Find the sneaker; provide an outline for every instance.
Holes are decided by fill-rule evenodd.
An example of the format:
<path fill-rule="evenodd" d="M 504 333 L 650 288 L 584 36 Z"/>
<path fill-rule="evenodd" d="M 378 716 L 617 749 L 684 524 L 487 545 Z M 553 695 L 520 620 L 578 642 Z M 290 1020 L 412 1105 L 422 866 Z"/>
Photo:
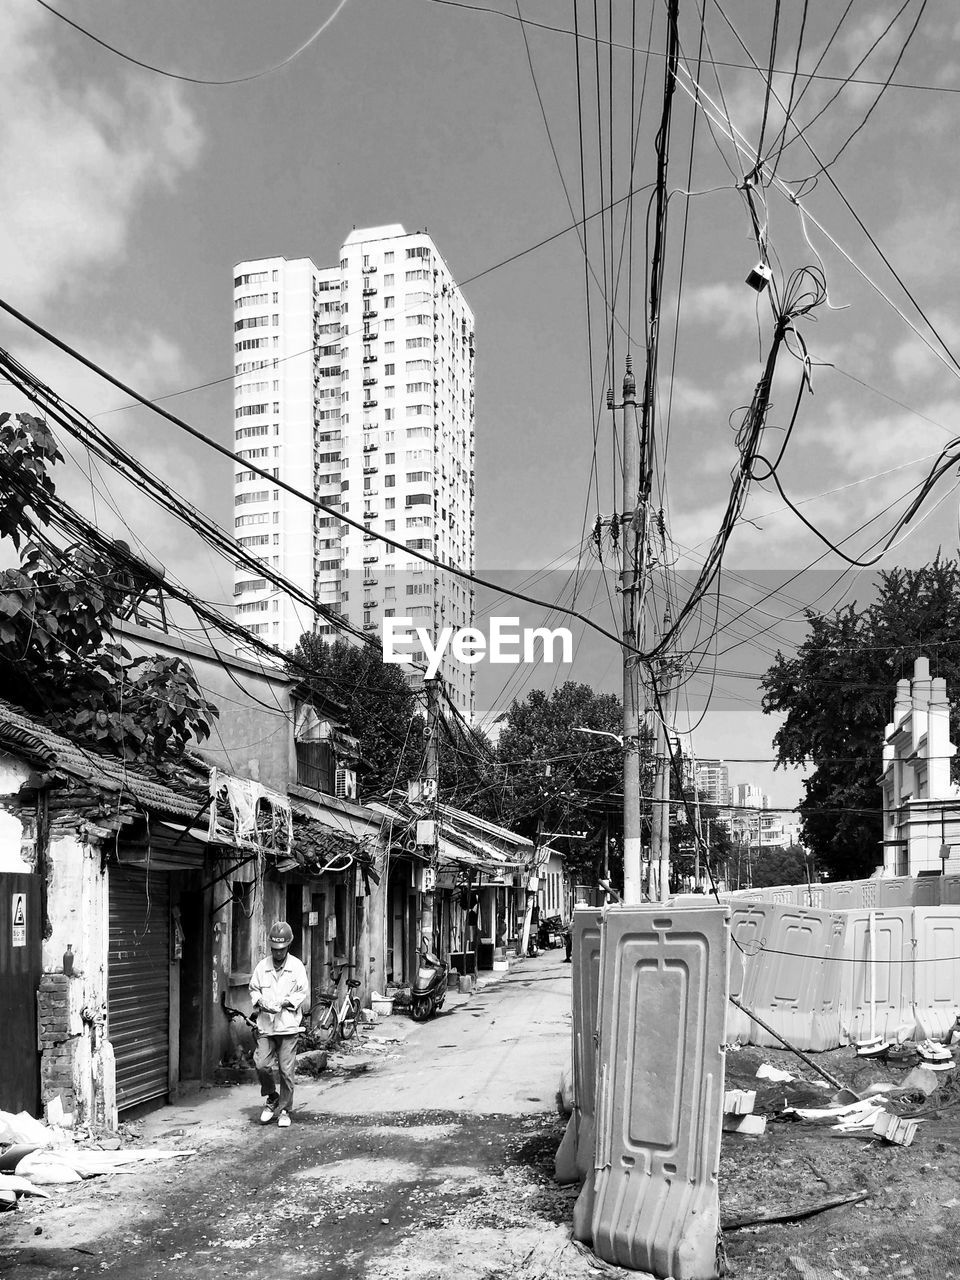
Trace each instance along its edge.
<path fill-rule="evenodd" d="M 260 1124 L 267 1124 L 275 1118 L 276 1112 L 274 1107 L 268 1105 L 265 1106 L 260 1115 Z"/>
<path fill-rule="evenodd" d="M 290 1127 L 291 1123 L 291 1119 L 289 1113 L 285 1110 L 281 1110 L 278 1119 L 278 1127 Z"/>

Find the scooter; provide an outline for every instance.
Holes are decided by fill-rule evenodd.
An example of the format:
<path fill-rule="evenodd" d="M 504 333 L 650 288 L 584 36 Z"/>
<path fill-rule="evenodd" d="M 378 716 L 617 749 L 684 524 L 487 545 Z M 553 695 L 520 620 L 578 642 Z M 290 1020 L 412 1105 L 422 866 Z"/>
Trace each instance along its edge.
<path fill-rule="evenodd" d="M 420 953 L 418 970 L 412 989 L 411 1015 L 415 1021 L 424 1022 L 437 1013 L 444 1003 L 447 990 L 448 965 L 429 950 Z"/>

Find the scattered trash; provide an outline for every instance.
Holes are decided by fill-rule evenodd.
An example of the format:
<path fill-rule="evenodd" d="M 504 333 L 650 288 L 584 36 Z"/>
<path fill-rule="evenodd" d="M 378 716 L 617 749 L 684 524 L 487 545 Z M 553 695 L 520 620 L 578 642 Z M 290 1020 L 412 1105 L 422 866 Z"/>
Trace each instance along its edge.
<path fill-rule="evenodd" d="M 766 1079 L 777 1082 L 783 1082 L 795 1080 L 797 1077 L 790 1072 L 781 1070 L 768 1064 L 761 1064 L 757 1071 L 756 1075 L 758 1079 Z"/>
<path fill-rule="evenodd" d="M 917 1131 L 918 1121 L 906 1119 L 887 1112 L 881 1112 L 874 1123 L 873 1130 L 874 1134 L 888 1142 L 899 1145 L 908 1146 L 912 1143 Z"/>
<path fill-rule="evenodd" d="M 58 1127 L 73 1128 L 75 1115 L 71 1112 L 64 1112 L 61 1095 L 57 1093 L 46 1105 L 46 1117 L 48 1125 Z"/>
<path fill-rule="evenodd" d="M 0 1174 L 0 1190 L 46 1198 L 50 1198 L 50 1193 L 45 1191 L 26 1178 L 12 1174 Z"/>
<path fill-rule="evenodd" d="M 843 1206 L 864 1201 L 872 1195 L 871 1191 L 862 1191 L 851 1195 L 797 1207 L 787 1212 L 775 1213 L 757 1213 L 737 1218 L 721 1220 L 722 1231 L 731 1231 L 766 1222 L 785 1222 L 798 1221 Z"/>
<path fill-rule="evenodd" d="M 19 1144 L 31 1144 L 35 1146 L 49 1146 L 62 1139 L 61 1131 L 48 1126 L 25 1111 L 15 1114 L 0 1110 L 0 1143 Z"/>
<path fill-rule="evenodd" d="M 76 1149 L 68 1150 L 38 1149 L 23 1157 L 16 1167 L 15 1175 L 28 1179 L 38 1186 L 75 1183 L 94 1176 L 110 1174 L 137 1163 L 173 1159 L 195 1154 L 195 1150 L 172 1151 L 154 1148 L 145 1148 L 137 1151 L 116 1152 Z"/>
<path fill-rule="evenodd" d="M 752 1114 L 732 1114 L 723 1116 L 722 1127 L 724 1132 L 734 1132 L 749 1136 L 762 1136 L 766 1129 L 766 1117 Z"/>
<path fill-rule="evenodd" d="M 726 1091 L 724 1096 L 723 1111 L 725 1116 L 743 1116 L 751 1114 L 754 1109 L 756 1097 L 756 1091 L 751 1091 L 737 1089 Z"/>
<path fill-rule="evenodd" d="M 924 1065 L 913 1068 L 899 1085 L 898 1093 L 919 1092 L 926 1096 L 932 1094 L 939 1086 L 941 1082 L 938 1073 L 930 1070 L 929 1066 Z"/>
<path fill-rule="evenodd" d="M 954 1070 L 956 1066 L 949 1048 L 942 1044 L 928 1039 L 919 1043 L 916 1047 L 916 1052 L 921 1063 L 931 1070 L 938 1071 Z"/>
<path fill-rule="evenodd" d="M 33 1151 L 38 1149 L 37 1144 L 33 1143 L 17 1144 L 7 1148 L 0 1156 L 0 1172 L 13 1172 L 22 1159 Z"/>

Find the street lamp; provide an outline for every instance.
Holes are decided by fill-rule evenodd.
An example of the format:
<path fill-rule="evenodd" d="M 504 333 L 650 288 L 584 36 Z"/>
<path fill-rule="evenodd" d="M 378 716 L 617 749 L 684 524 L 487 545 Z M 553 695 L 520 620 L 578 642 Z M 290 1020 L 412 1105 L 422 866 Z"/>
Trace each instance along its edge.
<path fill-rule="evenodd" d="M 614 739 L 622 748 L 624 743 L 624 739 L 622 735 L 609 731 L 596 730 L 587 727 L 577 726 L 573 726 L 573 731 L 600 736 L 604 736 Z"/>

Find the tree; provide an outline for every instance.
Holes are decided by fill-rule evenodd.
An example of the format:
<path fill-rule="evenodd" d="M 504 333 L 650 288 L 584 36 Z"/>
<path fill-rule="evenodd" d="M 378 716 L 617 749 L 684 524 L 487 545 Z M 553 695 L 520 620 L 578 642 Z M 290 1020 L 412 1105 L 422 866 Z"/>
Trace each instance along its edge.
<path fill-rule="evenodd" d="M 372 645 L 351 643 L 339 638 L 329 642 L 308 632 L 302 636 L 293 653 L 295 675 L 308 680 L 322 696 L 342 703 L 345 714 L 341 727 L 359 742 L 358 785 L 363 795 L 382 794 L 420 775 L 424 752 L 424 719 L 419 709 L 416 695 L 398 665 L 385 663 L 379 650 Z"/>
<path fill-rule="evenodd" d="M 203 698 L 191 667 L 180 659 L 147 656 L 135 659 L 113 636 L 112 624 L 130 598 L 129 568 L 80 544 L 60 549 L 44 534 L 56 490 L 49 468 L 63 459 L 47 426 L 31 414 L 0 414 L 0 537 L 8 538 L 20 553 L 19 567 L 0 571 L 0 695 L 71 738 L 130 760 L 145 758 L 155 761 L 181 754 L 191 740 L 207 737 L 217 709 Z"/>
<path fill-rule="evenodd" d="M 801 885 L 807 883 L 810 870 L 809 856 L 804 848 L 798 845 L 792 845 L 786 848 L 771 847 L 761 850 L 754 862 L 752 870 L 752 883 L 754 888 L 763 888 L 784 885 Z"/>
<path fill-rule="evenodd" d="M 803 840 L 832 879 L 870 875 L 881 860 L 882 818 L 878 783 L 885 726 L 891 718 L 897 680 L 910 676 L 915 657 L 927 654 L 955 697 L 960 687 L 960 565 L 938 556 L 932 564 L 917 570 L 896 569 L 880 573 L 876 601 L 863 608 L 852 605 L 823 616 L 808 610 L 809 634 L 791 659 L 779 654 L 763 678 L 763 710 L 787 717 L 773 739 L 779 765 L 813 763 L 800 806 Z M 955 740 L 960 729 L 960 702 L 953 702 L 950 714 L 951 737 Z M 959 762 L 952 765 L 955 778 Z"/>
<path fill-rule="evenodd" d="M 615 740 L 577 732 L 581 727 L 619 736 L 622 726 L 621 702 L 615 694 L 599 694 L 586 684 L 568 681 L 550 694 L 535 689 L 525 699 L 514 701 L 504 717 L 497 748 L 503 787 L 499 821 L 533 840 L 540 832 L 587 832 L 588 840 L 554 841 L 566 854 L 567 866 L 576 880 L 595 884 L 603 855 L 604 834 L 607 823 L 611 839 L 611 869 L 615 879 L 623 863 L 619 837 L 622 830 L 622 754 Z"/>

